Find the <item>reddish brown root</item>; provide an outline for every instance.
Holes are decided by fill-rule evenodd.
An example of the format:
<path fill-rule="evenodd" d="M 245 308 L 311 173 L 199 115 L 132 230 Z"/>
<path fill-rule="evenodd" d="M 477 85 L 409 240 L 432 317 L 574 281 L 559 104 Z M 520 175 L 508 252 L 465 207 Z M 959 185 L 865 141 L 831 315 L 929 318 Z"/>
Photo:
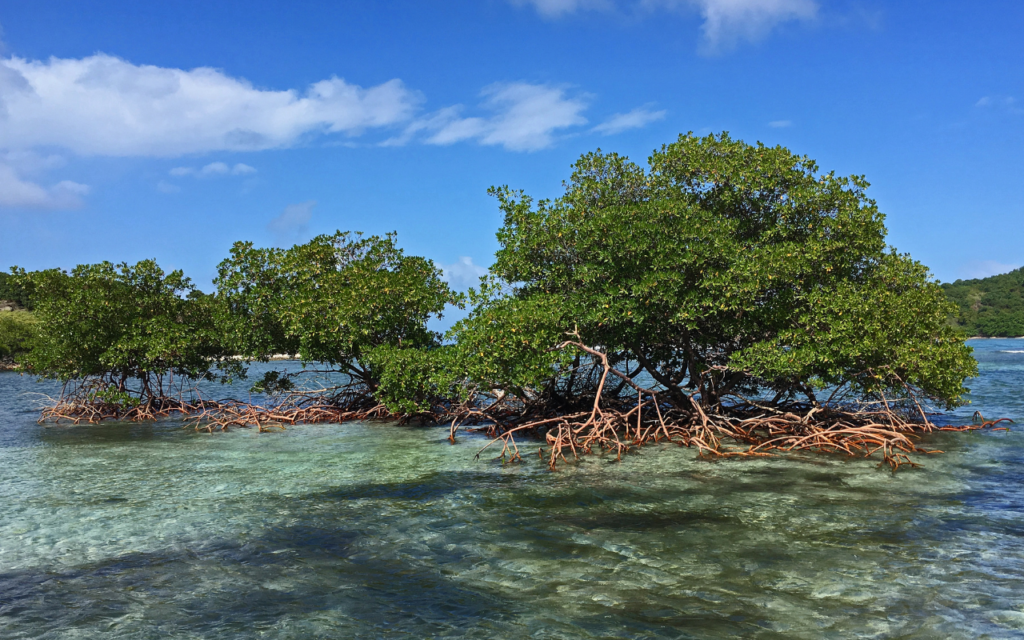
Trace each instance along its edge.
<path fill-rule="evenodd" d="M 233 427 L 256 427 L 259 431 L 284 430 L 287 425 L 337 423 L 359 420 L 398 418 L 368 394 L 348 394 L 339 398 L 324 398 L 302 394 L 294 394 L 267 406 L 232 400 L 221 402 L 215 407 L 195 415 L 190 423 L 198 430 L 207 432 L 226 431 Z"/>
<path fill-rule="evenodd" d="M 282 430 L 297 424 L 340 423 L 353 420 L 388 419 L 402 423 L 417 419 L 433 422 L 449 422 L 449 440 L 454 443 L 458 428 L 464 424 L 483 425 L 467 430 L 486 433 L 492 439 L 477 455 L 500 443 L 497 459 L 512 462 L 523 460 L 517 439 L 532 437 L 544 440 L 537 454 L 546 458 L 550 468 L 596 451 L 614 453 L 617 458 L 647 444 L 668 443 L 697 448 L 699 456 L 707 459 L 775 456 L 781 453 L 807 451 L 869 457 L 880 453 L 882 463 L 896 469 L 903 465 L 918 466 L 910 455 L 942 453 L 917 446 L 921 436 L 936 431 L 1008 430 L 1009 419 L 986 420 L 976 413 L 975 424 L 938 427 L 930 421 L 915 399 L 916 411 L 899 412 L 887 402 L 858 407 L 809 404 L 767 407 L 745 400 L 742 404 L 707 408 L 691 396 L 688 407 L 664 400 L 656 390 L 641 387 L 610 365 L 602 352 L 571 342 L 603 364 L 603 372 L 589 407 L 567 408 L 538 402 L 525 402 L 500 394 L 485 406 L 471 399 L 459 407 L 439 407 L 432 413 L 397 416 L 361 388 L 346 388 L 332 396 L 314 392 L 296 392 L 270 405 L 262 406 L 233 400 L 216 402 L 199 399 L 154 398 L 130 407 L 99 401 L 64 397 L 42 412 L 40 422 L 96 423 L 105 420 L 140 421 L 155 420 L 179 415 L 189 417 L 189 426 L 209 433 L 244 427 L 263 431 Z M 602 395 L 608 376 L 617 376 L 636 392 L 634 397 Z"/>
<path fill-rule="evenodd" d="M 96 423 L 112 420 L 135 422 L 151 421 L 172 417 L 176 415 L 183 416 L 192 415 L 217 409 L 219 403 L 202 399 L 188 401 L 170 398 L 155 398 L 147 402 L 128 407 L 114 403 L 98 401 L 84 401 L 73 399 L 61 399 L 52 406 L 42 408 L 39 423 L 49 422 L 53 423 L 68 422 L 75 424 L 86 423 Z"/>
<path fill-rule="evenodd" d="M 579 412 L 561 412 L 539 403 L 531 406 L 465 411 L 453 420 L 450 438 L 453 442 L 457 422 L 483 418 L 492 422 L 485 430 L 493 439 L 481 452 L 499 441 L 503 445 L 498 459 L 514 461 L 521 458 L 514 438 L 531 434 L 545 439 L 549 468 L 597 450 L 614 453 L 619 460 L 627 452 L 651 443 L 668 442 L 696 448 L 702 458 L 759 457 L 800 450 L 868 457 L 880 453 L 883 463 L 897 470 L 901 465 L 918 466 L 909 455 L 942 453 L 917 446 L 920 436 L 936 431 L 1006 430 L 997 424 L 1014 421 L 1007 418 L 985 421 L 977 414 L 980 424 L 939 428 L 931 422 L 909 386 L 911 411 L 899 411 L 883 398 L 879 406 L 794 405 L 787 407 L 763 407 L 748 401 L 738 405 L 706 408 L 691 396 L 688 408 L 680 409 L 677 403 L 665 403 L 656 390 L 640 387 L 633 380 L 611 367 L 605 354 L 576 341 L 568 341 L 555 348 L 572 346 L 589 354 L 603 366 L 591 409 Z M 636 399 L 601 397 L 609 375 L 616 376 L 637 392 Z M 543 447 L 537 454 L 543 457 Z"/>
<path fill-rule="evenodd" d="M 548 467 L 555 469 L 558 464 L 597 451 L 612 453 L 619 459 L 628 452 L 652 443 L 675 443 L 681 446 L 696 447 L 700 456 L 707 459 L 773 456 L 781 453 L 807 451 L 869 457 L 880 453 L 883 462 L 896 469 L 903 465 L 918 466 L 910 455 L 942 453 L 917 446 L 921 436 L 936 431 L 1006 430 L 1006 427 L 992 428 L 1007 419 L 988 421 L 982 424 L 951 427 L 937 427 L 930 422 L 910 421 L 891 411 L 865 411 L 821 410 L 812 415 L 758 413 L 754 411 L 735 409 L 724 415 L 696 412 L 663 411 L 649 402 L 631 409 L 600 407 L 596 411 L 541 418 L 514 425 L 496 423 L 487 429 L 494 438 L 480 453 L 499 442 L 502 446 L 498 459 L 513 461 L 520 459 L 516 438 L 531 435 L 542 437 L 545 443 L 537 455 L 547 454 Z"/>

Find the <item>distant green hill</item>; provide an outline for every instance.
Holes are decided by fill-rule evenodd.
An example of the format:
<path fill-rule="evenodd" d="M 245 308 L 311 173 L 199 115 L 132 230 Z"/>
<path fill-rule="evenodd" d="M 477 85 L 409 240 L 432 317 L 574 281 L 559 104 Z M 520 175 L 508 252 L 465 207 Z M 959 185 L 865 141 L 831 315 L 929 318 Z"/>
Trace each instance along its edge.
<path fill-rule="evenodd" d="M 960 280 L 942 285 L 948 297 L 957 303 L 961 310 L 956 322 L 973 336 L 1002 337 L 1015 337 L 1024 336 L 1024 267 L 1011 272 L 982 279 Z"/>

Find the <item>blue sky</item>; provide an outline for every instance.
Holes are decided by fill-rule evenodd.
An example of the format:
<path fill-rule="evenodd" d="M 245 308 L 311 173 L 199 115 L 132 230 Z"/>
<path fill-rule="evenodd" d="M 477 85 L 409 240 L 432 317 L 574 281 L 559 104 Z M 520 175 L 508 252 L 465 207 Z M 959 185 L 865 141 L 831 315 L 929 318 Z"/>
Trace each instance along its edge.
<path fill-rule="evenodd" d="M 574 159 L 600 146 L 643 162 L 653 149 L 683 133 L 730 131 L 735 138 L 785 146 L 816 159 L 825 170 L 866 175 L 888 223 L 890 242 L 930 266 L 942 281 L 990 275 L 1024 264 L 1024 8 L 1020 2 L 885 2 L 870 0 L 515 0 L 352 2 L 34 2 L 0 2 L 0 269 L 16 264 L 30 269 L 154 257 L 166 268 L 182 268 L 205 289 L 234 240 L 283 245 L 339 228 L 379 233 L 395 230 L 407 251 L 434 259 L 459 287 L 492 262 L 501 215 L 485 190 L 504 183 L 539 197 L 556 197 Z"/>

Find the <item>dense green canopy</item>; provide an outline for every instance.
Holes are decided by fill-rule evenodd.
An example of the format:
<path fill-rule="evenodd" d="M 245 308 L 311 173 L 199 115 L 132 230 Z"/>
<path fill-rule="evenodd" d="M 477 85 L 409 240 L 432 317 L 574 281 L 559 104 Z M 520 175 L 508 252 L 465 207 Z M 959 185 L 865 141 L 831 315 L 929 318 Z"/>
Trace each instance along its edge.
<path fill-rule="evenodd" d="M 30 293 L 31 285 L 19 282 L 14 275 L 0 272 L 0 301 L 6 301 L 13 302 L 20 307 L 31 310 L 33 306 Z"/>
<path fill-rule="evenodd" d="M 425 258 L 405 255 L 397 246 L 395 233 L 382 237 L 339 232 L 331 236 L 323 235 L 289 249 L 256 248 L 250 243 L 236 243 L 229 258 L 221 263 L 217 280 L 218 294 L 227 311 L 223 327 L 235 352 L 249 359 L 265 360 L 274 353 L 296 354 L 305 362 L 320 362 L 339 369 L 372 389 L 376 387 L 381 373 L 374 369 L 371 354 L 381 347 L 426 348 L 438 345 L 440 336 L 426 327 L 428 318 L 442 314 L 446 304 L 458 304 L 461 299 L 441 278 L 441 271 Z"/>
<path fill-rule="evenodd" d="M 34 315 L 27 311 L 20 310 L 8 312 L 0 312 L 0 358 L 9 362 L 0 362 L 0 368 L 13 363 L 13 357 L 22 355 L 30 349 L 30 344 L 37 334 L 37 325 Z"/>
<path fill-rule="evenodd" d="M 159 397 L 167 393 L 168 373 L 192 380 L 212 377 L 211 368 L 222 351 L 212 300 L 195 289 L 190 280 L 179 271 L 164 273 L 153 260 L 143 260 L 135 265 L 103 263 L 78 266 L 70 272 L 55 269 L 29 273 L 19 272 L 15 281 L 34 290 L 39 333 L 32 350 L 21 359 L 35 373 L 67 382 L 95 378 L 102 380 L 118 393 L 131 391 L 141 398 Z"/>
<path fill-rule="evenodd" d="M 456 340 L 495 346 L 477 351 L 495 376 L 485 383 L 514 390 L 537 385 L 537 374 L 546 370 L 549 391 L 563 383 L 569 369 L 553 369 L 562 356 L 548 351 L 564 333 L 576 330 L 581 343 L 600 347 L 621 370 L 651 376 L 682 407 L 693 397 L 707 406 L 767 389 L 784 398 L 799 395 L 813 399 L 817 390 L 841 388 L 856 395 L 904 397 L 910 390 L 949 406 L 961 402 L 964 380 L 976 371 L 960 333 L 945 323 L 953 308 L 922 265 L 886 247 L 883 216 L 865 192 L 868 184 L 861 176 L 843 177 L 820 172 L 814 162 L 780 147 L 751 146 L 724 135 L 699 138 L 687 134 L 651 155 L 647 170 L 615 154 L 587 153 L 577 163 L 562 198 L 538 201 L 506 187 L 492 189 L 505 215 L 493 275 L 508 287 L 507 295 L 489 297 L 453 335 Z"/>

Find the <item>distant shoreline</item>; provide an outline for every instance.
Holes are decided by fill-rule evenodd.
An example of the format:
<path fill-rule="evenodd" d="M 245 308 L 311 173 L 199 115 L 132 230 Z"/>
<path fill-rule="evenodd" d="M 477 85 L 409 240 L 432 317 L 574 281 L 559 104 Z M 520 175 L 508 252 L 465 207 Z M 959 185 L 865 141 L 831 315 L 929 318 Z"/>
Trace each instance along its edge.
<path fill-rule="evenodd" d="M 297 354 L 272 354 L 266 359 L 269 361 L 297 361 L 301 360 Z M 229 356 L 229 359 L 240 360 L 247 360 L 244 356 L 237 356 Z"/>
<path fill-rule="evenodd" d="M 999 339 L 1018 339 L 1016 340 L 1024 339 L 1024 336 L 1019 336 L 1015 337 L 1011 336 L 999 337 L 977 336 L 972 336 L 966 339 L 971 340 L 976 340 Z"/>

